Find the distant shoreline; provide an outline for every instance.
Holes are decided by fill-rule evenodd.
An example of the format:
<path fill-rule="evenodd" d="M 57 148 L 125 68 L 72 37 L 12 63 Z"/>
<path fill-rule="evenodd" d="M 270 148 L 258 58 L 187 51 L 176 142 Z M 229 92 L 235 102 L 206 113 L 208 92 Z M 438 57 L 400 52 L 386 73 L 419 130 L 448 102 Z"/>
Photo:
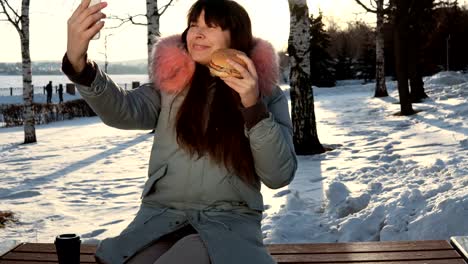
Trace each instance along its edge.
<path fill-rule="evenodd" d="M 62 73 L 56 74 L 36 74 L 38 73 L 32 75 L 32 80 L 34 87 L 42 87 L 46 85 L 49 81 L 53 81 L 53 86 L 60 84 L 72 83 L 66 75 Z M 125 85 L 131 86 L 133 82 L 140 82 L 140 84 L 144 83 L 149 82 L 149 78 L 148 73 L 141 74 L 116 74 L 110 73 L 109 75 L 114 82 L 125 87 Z M 5 93 L 5 88 L 22 88 L 23 84 L 22 75 L 14 74 L 5 75 L 5 74 L 0 76 L 0 94 L 4 93 L 11 94 L 6 92 Z"/>
<path fill-rule="evenodd" d="M 134 61 L 116 63 L 109 63 L 107 72 L 114 75 L 137 74 L 147 74 L 148 70 L 147 62 L 142 60 Z M 32 62 L 32 75 L 63 75 L 61 68 L 63 62 L 55 61 L 53 62 Z M 22 75 L 22 67 L 21 63 L 0 63 L 0 76 L 9 76 Z M 101 69 L 104 69 L 104 63 L 98 61 L 97 63 Z"/>
<path fill-rule="evenodd" d="M 64 74 L 60 72 L 56 73 L 52 72 L 53 73 L 32 73 L 32 76 L 38 75 L 45 76 L 49 76 L 64 75 Z M 4 74 L 0 73 L 0 76 L 22 76 L 22 74 L 16 74 L 18 73 L 10 74 Z"/>

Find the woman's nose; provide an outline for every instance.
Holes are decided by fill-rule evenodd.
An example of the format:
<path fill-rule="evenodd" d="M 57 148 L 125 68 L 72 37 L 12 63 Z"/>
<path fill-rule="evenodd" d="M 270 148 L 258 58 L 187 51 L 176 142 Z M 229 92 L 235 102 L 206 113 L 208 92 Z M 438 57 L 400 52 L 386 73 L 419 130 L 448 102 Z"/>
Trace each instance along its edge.
<path fill-rule="evenodd" d="M 195 37 L 201 39 L 199 38 L 204 38 L 205 36 L 205 34 L 204 29 L 199 27 L 199 29 L 198 27 L 195 31 Z"/>

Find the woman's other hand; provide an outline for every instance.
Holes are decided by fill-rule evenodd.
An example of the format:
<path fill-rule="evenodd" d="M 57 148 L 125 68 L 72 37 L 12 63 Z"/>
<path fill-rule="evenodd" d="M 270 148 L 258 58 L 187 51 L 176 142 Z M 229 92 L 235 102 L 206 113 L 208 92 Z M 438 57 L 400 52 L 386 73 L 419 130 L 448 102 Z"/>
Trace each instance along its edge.
<path fill-rule="evenodd" d="M 258 100 L 260 95 L 258 87 L 258 76 L 254 64 L 251 59 L 244 55 L 236 55 L 246 63 L 247 67 L 246 68 L 232 60 L 227 60 L 242 76 L 242 78 L 229 77 L 221 78 L 226 84 L 237 92 L 240 96 L 242 105 L 247 108 L 256 104 Z"/>
<path fill-rule="evenodd" d="M 106 17 L 106 15 L 100 11 L 108 5 L 105 1 L 92 6 L 89 6 L 91 0 L 82 0 L 81 4 L 77 8 L 69 19 L 68 21 L 67 52 L 67 56 L 75 71 L 80 72 L 84 69 L 86 62 L 86 55 L 90 40 L 104 27 L 104 21 L 98 21 Z"/>

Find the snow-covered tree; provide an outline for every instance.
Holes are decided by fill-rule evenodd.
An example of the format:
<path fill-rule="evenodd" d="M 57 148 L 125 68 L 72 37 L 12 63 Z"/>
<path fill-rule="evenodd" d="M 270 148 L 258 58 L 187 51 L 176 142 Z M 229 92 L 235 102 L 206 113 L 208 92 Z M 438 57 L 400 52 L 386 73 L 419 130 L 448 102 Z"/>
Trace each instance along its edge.
<path fill-rule="evenodd" d="M 21 44 L 22 62 L 23 93 L 24 108 L 23 112 L 24 128 L 24 144 L 33 143 L 37 142 L 35 130 L 35 124 L 33 108 L 33 99 L 32 72 L 32 68 L 30 54 L 29 14 L 30 0 L 22 0 L 21 5 L 21 13 L 11 5 L 11 1 L 5 0 L 0 0 L 1 9 L 0 12 L 0 21 L 8 22 L 15 28 L 19 35 Z"/>
<path fill-rule="evenodd" d="M 290 60 L 291 69 L 290 76 L 290 90 L 292 109 L 292 119 L 293 125 L 295 150 L 298 155 L 306 155 L 319 153 L 323 153 L 324 149 L 318 138 L 314 108 L 314 100 L 310 72 L 311 72 L 310 55 L 310 24 L 308 7 L 305 0 L 289 0 L 290 20 L 290 33 L 288 43 L 288 52 Z"/>

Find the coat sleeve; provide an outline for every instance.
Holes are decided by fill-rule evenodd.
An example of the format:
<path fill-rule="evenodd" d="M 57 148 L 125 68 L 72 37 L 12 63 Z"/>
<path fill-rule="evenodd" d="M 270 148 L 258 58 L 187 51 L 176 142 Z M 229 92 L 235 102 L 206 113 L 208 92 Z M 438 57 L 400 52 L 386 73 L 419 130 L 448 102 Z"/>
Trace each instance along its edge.
<path fill-rule="evenodd" d="M 269 117 L 262 120 L 249 130 L 246 129 L 246 134 L 249 139 L 251 149 L 254 161 L 256 172 L 262 182 L 270 188 L 275 189 L 285 186 L 293 180 L 297 167 L 297 160 L 294 149 L 292 124 L 289 113 L 288 106 L 288 101 L 282 90 L 277 86 L 272 95 L 266 102 L 269 113 Z"/>
<path fill-rule="evenodd" d="M 161 108 L 161 96 L 160 91 L 155 89 L 152 84 L 146 84 L 130 91 L 124 90 L 112 81 L 107 74 L 104 73 L 97 67 L 96 75 L 94 80 L 89 87 L 84 85 L 76 84 L 78 90 L 84 99 L 101 119 L 106 124 L 112 127 L 123 129 L 155 129 Z"/>

